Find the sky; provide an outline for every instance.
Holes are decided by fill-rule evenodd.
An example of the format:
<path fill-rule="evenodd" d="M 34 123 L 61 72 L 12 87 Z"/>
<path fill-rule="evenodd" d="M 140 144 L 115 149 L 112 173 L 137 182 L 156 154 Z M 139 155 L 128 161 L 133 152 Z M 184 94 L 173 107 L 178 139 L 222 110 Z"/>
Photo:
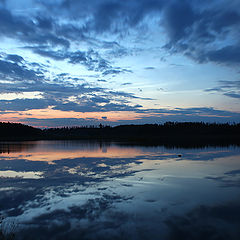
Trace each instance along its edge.
<path fill-rule="evenodd" d="M 171 121 L 240 122 L 240 0 L 87 0 L 0 0 L 0 121 L 18 122 L 38 127 L 51 127 L 93 125 L 102 124 L 106 125 L 160 123 Z"/>

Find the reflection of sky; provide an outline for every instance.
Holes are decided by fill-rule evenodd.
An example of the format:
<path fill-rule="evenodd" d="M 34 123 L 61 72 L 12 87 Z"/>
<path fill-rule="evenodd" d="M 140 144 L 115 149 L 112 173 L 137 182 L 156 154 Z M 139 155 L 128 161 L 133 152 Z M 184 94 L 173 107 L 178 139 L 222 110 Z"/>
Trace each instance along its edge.
<path fill-rule="evenodd" d="M 192 150 L 183 149 L 179 150 L 175 149 L 170 149 L 166 150 L 163 146 L 147 147 L 142 146 L 140 147 L 136 146 L 132 147 L 105 142 L 96 142 L 74 141 L 37 141 L 33 142 L 27 141 L 26 142 L 16 143 L 0 143 L 0 158 L 6 158 L 10 159 L 21 158 L 32 161 L 44 161 L 51 162 L 55 160 L 60 160 L 66 158 L 84 158 L 88 157 L 125 158 L 129 158 L 140 157 L 145 158 L 147 152 L 147 156 L 166 158 L 179 158 L 178 160 L 188 159 L 193 160 L 212 160 L 216 157 L 232 155 L 232 152 L 228 148 L 224 148 L 216 150 L 215 148 L 209 148 L 208 150 L 190 149 Z M 182 154 L 180 159 L 177 154 Z"/>
<path fill-rule="evenodd" d="M 30 172 L 32 171 L 19 172 L 7 170 L 8 171 L 0 171 L 0 178 L 25 178 L 36 179 L 41 178 L 42 172 Z"/>
<path fill-rule="evenodd" d="M 234 239 L 237 233 L 234 229 L 239 222 L 236 218 L 231 206 L 235 206 L 236 215 L 240 209 L 239 203 L 240 191 L 240 149 L 231 147 L 227 148 L 179 149 L 168 149 L 161 147 L 120 146 L 116 144 L 102 144 L 79 142 L 54 141 L 52 142 L 36 142 L 31 148 L 25 147 L 20 150 L 1 154 L 0 163 L 0 199 L 1 213 L 5 216 L 4 223 L 6 228 L 7 223 L 17 225 L 15 232 L 19 239 L 30 239 L 34 232 L 45 239 L 62 237 L 76 239 L 78 235 L 83 239 L 118 239 L 156 239 L 161 235 L 165 239 L 177 239 L 176 232 L 185 230 L 184 236 L 194 236 L 198 230 L 192 219 L 197 218 L 199 226 L 206 229 L 211 228 L 211 237 L 231 235 L 228 239 Z M 41 156 L 49 156 L 50 161 L 45 161 Z M 206 223 L 204 218 L 209 219 Z M 182 157 L 177 156 L 182 153 Z"/>

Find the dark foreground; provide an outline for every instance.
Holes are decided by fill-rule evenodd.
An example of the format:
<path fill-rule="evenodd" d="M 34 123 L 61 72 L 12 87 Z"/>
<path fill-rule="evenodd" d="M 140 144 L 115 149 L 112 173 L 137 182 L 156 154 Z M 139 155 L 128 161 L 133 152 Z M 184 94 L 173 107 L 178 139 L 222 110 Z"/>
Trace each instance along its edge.
<path fill-rule="evenodd" d="M 187 148 L 156 146 L 143 146 L 114 143 L 82 141 L 38 141 L 18 142 L 0 142 L 0 217 L 0 239 L 32 240 L 51 239 L 111 240 L 116 239 L 141 240 L 227 240 L 240 240 L 240 148 L 236 146 L 217 146 L 211 147 L 202 145 L 195 148 Z"/>

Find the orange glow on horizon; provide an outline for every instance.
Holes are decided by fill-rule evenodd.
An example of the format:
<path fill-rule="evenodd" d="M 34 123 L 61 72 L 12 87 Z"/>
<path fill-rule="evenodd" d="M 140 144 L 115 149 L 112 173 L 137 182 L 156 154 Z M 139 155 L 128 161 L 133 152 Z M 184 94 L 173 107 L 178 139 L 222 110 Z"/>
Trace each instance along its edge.
<path fill-rule="evenodd" d="M 33 123 L 33 127 L 37 122 L 34 125 L 34 119 L 46 119 L 71 118 L 82 119 L 87 121 L 96 120 L 94 121 L 109 122 L 116 122 L 120 120 L 136 120 L 140 119 L 144 116 L 149 116 L 153 114 L 139 113 L 127 111 L 120 111 L 98 112 L 81 112 L 67 111 L 55 110 L 49 107 L 50 108 L 42 109 L 36 109 L 24 111 L 2 113 L 1 116 L 1 121 L 10 122 L 19 122 L 26 123 L 25 119 L 29 118 L 33 118 L 31 122 Z M 107 119 L 103 119 L 102 117 L 107 117 Z M 48 127 L 46 126 L 41 126 L 44 127 Z"/>

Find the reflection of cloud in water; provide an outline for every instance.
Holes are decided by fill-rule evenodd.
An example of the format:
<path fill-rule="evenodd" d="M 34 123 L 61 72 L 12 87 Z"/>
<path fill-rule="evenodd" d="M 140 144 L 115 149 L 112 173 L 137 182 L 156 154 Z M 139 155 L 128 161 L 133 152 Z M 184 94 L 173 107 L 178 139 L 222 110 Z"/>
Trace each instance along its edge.
<path fill-rule="evenodd" d="M 236 198 L 240 194 L 237 188 L 232 189 L 233 185 L 227 185 L 228 188 L 220 188 L 216 182 L 228 179 L 232 181 L 237 179 L 240 171 L 239 155 L 239 148 L 173 149 L 166 149 L 162 147 L 123 147 L 112 145 L 86 144 L 52 141 L 54 142 L 43 142 L 31 149 L 20 153 L 1 154 L 0 167 L 1 172 L 11 172 L 17 175 L 13 178 L 1 178 L 0 185 L 1 194 L 0 199 L 1 212 L 9 219 L 17 221 L 19 225 L 18 239 L 33 239 L 33 235 L 43 239 L 152 239 L 167 238 L 167 232 L 171 232 L 169 239 L 197 239 L 199 235 L 204 239 L 226 236 L 227 229 L 216 235 L 219 227 L 214 225 L 221 221 L 228 222 L 232 227 L 236 225 L 230 220 L 211 215 L 219 210 L 208 210 L 218 201 L 225 202 L 230 199 Z M 201 222 L 204 217 L 200 216 L 199 205 L 204 205 L 203 214 L 211 224 Z M 19 174 L 23 172 L 32 178 L 23 179 Z M 41 174 L 42 178 L 34 179 L 33 173 Z M 219 211 L 233 211 L 223 206 Z M 209 232 L 210 238 L 203 237 Z M 197 227 L 209 229 L 201 231 Z M 181 159 L 177 154 L 182 154 Z M 176 238 L 176 233 L 181 234 Z"/>
<path fill-rule="evenodd" d="M 238 170 L 234 170 L 226 172 L 225 173 L 226 175 L 230 175 L 235 176 L 236 175 L 240 175 L 240 169 L 236 169 Z"/>
<path fill-rule="evenodd" d="M 18 178 L 29 179 L 27 178 L 34 179 L 39 179 L 43 177 L 43 175 L 42 177 L 43 172 L 34 172 L 30 171 L 26 172 L 19 172 L 8 170 L 6 171 L 0 171 L 0 178 Z"/>
<path fill-rule="evenodd" d="M 194 239 L 198 240 L 207 239 L 220 239 L 218 240 L 231 239 L 235 240 L 239 239 L 240 233 L 239 223 L 240 207 L 239 202 L 235 203 L 231 202 L 223 205 L 209 206 L 200 206 L 190 211 L 186 214 L 182 216 L 172 216 L 168 218 L 165 222 L 170 230 L 170 234 L 169 239 L 174 240 L 179 240 Z M 230 223 L 232 226 L 228 227 Z"/>
<path fill-rule="evenodd" d="M 240 187 L 240 169 L 236 169 L 238 170 L 234 170 L 226 172 L 222 175 L 218 176 L 207 176 L 206 178 L 210 180 L 213 180 L 221 184 L 220 185 L 220 186 L 225 187 Z"/>
<path fill-rule="evenodd" d="M 224 157 L 229 155 L 234 154 L 231 148 L 216 148 L 190 149 L 167 149 L 162 146 L 150 147 L 134 146 L 118 145 L 115 143 L 104 143 L 77 141 L 37 141 L 35 142 L 24 142 L 20 144 L 14 143 L 1 144 L 0 148 L 5 149 L 6 147 L 10 149 L 21 149 L 18 151 L 11 150 L 10 152 L 4 152 L 0 155 L 0 159 L 11 159 L 20 158 L 32 161 L 45 161 L 51 163 L 54 161 L 63 159 L 86 158 L 142 158 L 149 158 L 153 159 L 162 158 L 176 158 L 179 160 L 185 159 L 202 161 L 205 160 L 212 160 L 220 156 Z M 179 154 L 183 156 L 179 158 Z"/>
<path fill-rule="evenodd" d="M 40 197 L 27 202 L 25 205 L 21 205 L 18 212 L 11 213 L 11 215 L 15 214 L 20 216 L 14 218 L 19 224 L 21 232 L 18 239 L 32 239 L 32 232 L 36 236 L 41 236 L 41 239 L 50 239 L 57 236 L 56 232 L 60 231 L 61 237 L 65 236 L 68 239 L 78 239 L 77 236 L 81 236 L 81 237 L 90 236 L 97 233 L 101 234 L 101 229 L 112 230 L 117 228 L 122 224 L 126 223 L 127 214 L 114 210 L 114 204 L 123 202 L 125 203 L 132 200 L 132 196 L 123 196 L 103 188 L 96 189 L 88 185 L 80 187 L 76 185 L 74 186 L 69 186 L 65 192 L 63 188 L 54 188 L 46 194 Z"/>

